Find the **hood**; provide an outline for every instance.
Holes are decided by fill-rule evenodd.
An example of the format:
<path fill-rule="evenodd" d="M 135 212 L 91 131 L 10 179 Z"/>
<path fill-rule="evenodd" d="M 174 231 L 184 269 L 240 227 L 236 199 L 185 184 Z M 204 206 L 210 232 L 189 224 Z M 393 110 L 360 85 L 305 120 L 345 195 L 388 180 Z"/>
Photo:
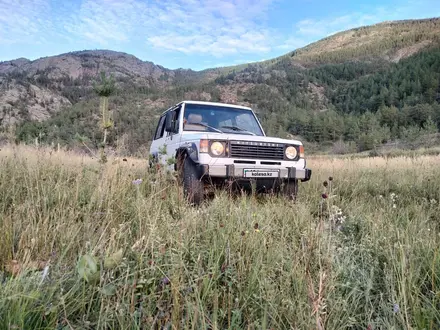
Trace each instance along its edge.
<path fill-rule="evenodd" d="M 245 134 L 215 133 L 217 132 L 192 132 L 194 131 L 189 132 L 183 132 L 182 136 L 182 140 L 210 139 L 229 140 L 251 141 L 260 142 L 267 142 L 287 144 L 302 145 L 302 142 L 297 140 L 283 139 L 275 137 L 263 136 L 256 136 Z"/>

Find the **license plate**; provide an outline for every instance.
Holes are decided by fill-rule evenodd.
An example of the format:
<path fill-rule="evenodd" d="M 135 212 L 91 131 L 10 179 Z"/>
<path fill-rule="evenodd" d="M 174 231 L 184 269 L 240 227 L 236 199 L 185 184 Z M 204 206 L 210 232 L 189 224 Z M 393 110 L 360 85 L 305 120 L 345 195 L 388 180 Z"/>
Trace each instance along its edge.
<path fill-rule="evenodd" d="M 265 178 L 278 177 L 279 175 L 279 171 L 277 170 L 269 170 L 249 169 L 244 169 L 244 177 L 261 178 Z"/>

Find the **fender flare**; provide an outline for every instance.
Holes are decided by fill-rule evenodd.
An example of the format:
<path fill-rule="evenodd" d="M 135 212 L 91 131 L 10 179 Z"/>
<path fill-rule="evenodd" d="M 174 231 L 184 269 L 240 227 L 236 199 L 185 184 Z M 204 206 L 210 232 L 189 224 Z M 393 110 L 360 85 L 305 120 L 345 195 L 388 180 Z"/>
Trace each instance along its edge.
<path fill-rule="evenodd" d="M 180 156 L 184 155 L 187 157 L 189 157 L 194 164 L 197 164 L 199 159 L 198 156 L 198 150 L 196 144 L 192 142 L 187 142 L 189 143 L 182 144 L 176 151 L 175 157 L 176 161 Z M 176 171 L 177 169 L 177 160 L 174 167 Z"/>

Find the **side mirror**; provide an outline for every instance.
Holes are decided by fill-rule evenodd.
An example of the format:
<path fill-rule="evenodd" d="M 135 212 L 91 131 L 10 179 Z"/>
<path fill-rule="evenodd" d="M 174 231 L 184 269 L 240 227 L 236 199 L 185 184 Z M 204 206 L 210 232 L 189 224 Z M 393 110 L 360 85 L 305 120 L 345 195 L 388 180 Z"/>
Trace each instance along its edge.
<path fill-rule="evenodd" d="M 175 129 L 175 124 L 173 118 L 175 113 L 173 112 L 175 111 L 171 111 L 167 113 L 166 118 L 165 127 L 165 131 L 168 132 L 174 133 Z"/>

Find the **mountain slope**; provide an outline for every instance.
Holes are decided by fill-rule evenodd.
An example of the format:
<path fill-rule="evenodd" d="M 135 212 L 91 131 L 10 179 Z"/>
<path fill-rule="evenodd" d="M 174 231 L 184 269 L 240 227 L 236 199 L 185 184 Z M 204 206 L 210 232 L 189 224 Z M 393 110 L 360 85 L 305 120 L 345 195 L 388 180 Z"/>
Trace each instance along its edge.
<path fill-rule="evenodd" d="M 65 106 L 70 106 L 85 98 L 92 96 L 92 82 L 101 70 L 114 75 L 120 89 L 124 89 L 128 86 L 140 86 L 144 88 L 164 88 L 173 82 L 175 77 L 182 75 L 180 70 L 169 70 L 149 62 L 144 62 L 131 55 L 112 51 L 99 50 L 95 51 L 78 51 L 51 57 L 42 58 L 34 61 L 23 59 L 14 60 L 0 63 L 0 127 L 20 121 L 36 119 L 45 120 Z M 190 71 L 186 71 L 188 76 L 192 75 Z"/>
<path fill-rule="evenodd" d="M 80 51 L 63 54 L 56 56 L 41 58 L 34 61 L 30 61 L 26 59 L 20 59 L 12 61 L 0 63 L 0 74 L 4 74 L 21 72 L 25 73 L 29 78 L 39 74 L 47 73 L 49 79 L 58 79 L 65 76 L 75 79 L 85 76 L 94 76 L 101 70 L 114 73 L 117 77 L 144 78 L 150 81 L 157 81 L 165 74 L 173 74 L 173 70 L 168 70 L 151 62 L 145 62 L 140 60 L 134 56 L 124 53 L 105 50 L 97 50 L 93 51 Z"/>
<path fill-rule="evenodd" d="M 389 61 L 396 62 L 403 58 L 410 56 L 430 45 L 440 43 L 440 18 L 431 18 L 433 19 L 413 20 L 408 20 L 389 22 L 385 22 L 365 27 L 361 27 L 338 33 L 290 53 L 290 56 L 296 60 L 306 63 L 318 63 L 341 62 L 352 59 L 365 60 L 383 59 Z"/>
<path fill-rule="evenodd" d="M 338 63 L 355 60 L 361 60 L 397 62 L 401 59 L 412 55 L 431 45 L 440 45 L 440 18 L 436 18 L 382 22 L 374 25 L 360 27 L 336 33 L 320 40 L 276 58 L 250 64 L 245 64 L 204 70 L 212 74 L 226 74 L 243 70 L 253 65 L 268 67 L 289 57 L 298 67 L 313 66 L 321 64 Z"/>
<path fill-rule="evenodd" d="M 96 110 L 97 100 L 91 89 L 92 80 L 101 69 L 116 76 L 118 91 L 109 102 L 117 124 L 111 142 L 116 144 L 121 136 L 130 143 L 131 153 L 151 138 L 157 112 L 183 99 L 209 100 L 250 105 L 256 110 L 270 134 L 299 135 L 309 141 L 333 141 L 341 139 L 358 142 L 371 131 L 382 133 L 375 138 L 376 143 L 403 136 L 402 130 L 415 125 L 422 129 L 429 118 L 440 125 L 440 111 L 437 106 L 440 99 L 440 19 L 434 19 L 388 22 L 341 32 L 300 49 L 271 60 L 239 66 L 209 69 L 198 72 L 190 70 L 170 70 L 127 54 L 109 51 L 81 51 L 30 61 L 23 59 L 0 63 L 0 127 L 22 122 L 17 133 L 20 140 L 30 140 L 43 131 L 47 141 L 71 142 L 75 134 L 83 135 L 95 143 L 99 138 Z M 380 117 L 385 111 L 398 109 L 396 128 L 389 127 L 391 122 Z M 412 107 L 424 107 L 424 111 L 412 110 Z M 50 129 L 55 125 L 57 130 Z"/>

